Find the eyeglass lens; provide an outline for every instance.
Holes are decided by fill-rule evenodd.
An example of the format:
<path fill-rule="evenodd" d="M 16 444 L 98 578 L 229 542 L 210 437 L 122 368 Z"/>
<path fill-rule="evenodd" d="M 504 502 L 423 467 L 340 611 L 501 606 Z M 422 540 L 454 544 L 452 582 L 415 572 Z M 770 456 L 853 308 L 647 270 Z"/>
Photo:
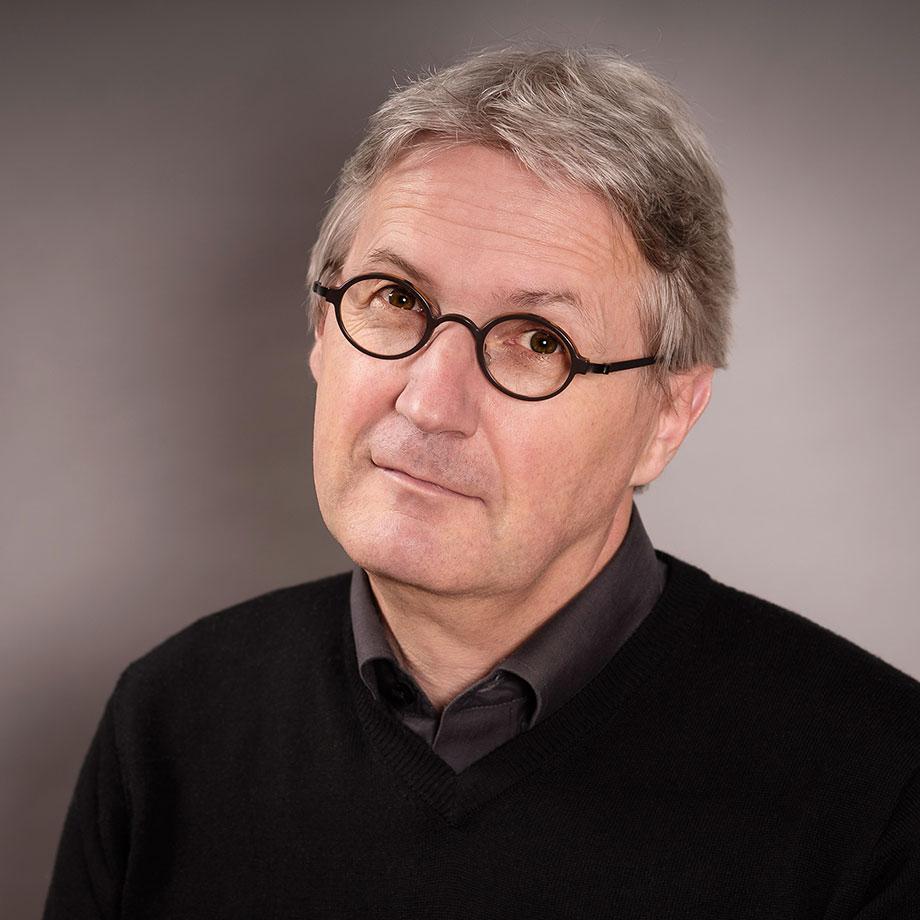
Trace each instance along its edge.
<path fill-rule="evenodd" d="M 363 349 L 379 357 L 395 357 L 412 351 L 424 337 L 428 324 L 428 313 L 425 305 L 413 291 L 384 278 L 368 278 L 356 282 L 344 291 L 340 306 L 341 321 L 349 337 Z M 492 326 L 484 341 L 484 356 L 488 372 L 497 383 L 511 392 L 524 397 L 546 396 L 559 388 L 569 376 L 572 358 L 567 347 L 553 332 L 529 319 L 510 318 Z"/>

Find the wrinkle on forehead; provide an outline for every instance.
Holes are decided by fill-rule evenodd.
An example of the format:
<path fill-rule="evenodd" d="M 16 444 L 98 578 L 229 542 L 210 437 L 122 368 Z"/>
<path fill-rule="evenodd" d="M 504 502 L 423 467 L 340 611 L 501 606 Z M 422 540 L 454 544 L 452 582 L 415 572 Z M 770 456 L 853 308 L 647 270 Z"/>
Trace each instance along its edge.
<path fill-rule="evenodd" d="M 552 202 L 542 199 L 537 188 L 533 197 L 518 196 L 490 197 L 480 189 L 464 189 L 447 182 L 427 183 L 421 188 L 414 184 L 384 179 L 376 190 L 374 205 L 391 213 L 393 220 L 408 215 L 411 220 L 420 214 L 435 224 L 440 223 L 485 240 L 491 246 L 504 239 L 520 242 L 522 251 L 531 251 L 535 246 L 543 257 L 555 254 L 555 262 L 595 274 L 606 266 L 613 268 L 618 256 L 627 256 L 630 240 L 623 238 L 608 209 L 599 207 L 594 215 L 585 214 L 584 201 L 561 197 Z M 518 251 L 504 244 L 502 251 Z M 571 261 L 564 261 L 561 256 L 567 256 Z"/>
<path fill-rule="evenodd" d="M 390 221 L 411 220 L 420 215 L 426 218 L 426 231 L 444 240 L 449 238 L 450 228 L 474 235 L 478 244 L 505 254 L 525 254 L 549 264 L 593 274 L 597 273 L 599 267 L 612 261 L 611 250 L 590 234 L 577 231 L 562 219 L 555 221 L 550 219 L 534 220 L 533 216 L 510 209 L 497 209 L 491 215 L 493 222 L 484 221 L 487 209 L 475 206 L 455 219 L 448 218 L 442 208 L 426 207 L 424 196 L 419 196 L 417 203 L 402 201 L 389 204 Z M 508 222 L 497 228 L 494 219 L 500 212 Z M 438 233 L 438 224 L 443 224 L 442 232 Z"/>

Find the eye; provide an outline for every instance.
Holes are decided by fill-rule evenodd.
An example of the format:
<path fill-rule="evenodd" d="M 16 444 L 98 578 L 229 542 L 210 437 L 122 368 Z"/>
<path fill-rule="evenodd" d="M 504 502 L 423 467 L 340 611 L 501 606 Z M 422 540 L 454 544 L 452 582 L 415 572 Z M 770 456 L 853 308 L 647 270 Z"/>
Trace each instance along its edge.
<path fill-rule="evenodd" d="M 419 308 L 420 304 L 417 297 L 404 289 L 392 286 L 382 289 L 379 293 L 390 306 L 405 310 L 413 310 Z"/>
<path fill-rule="evenodd" d="M 497 356 L 500 352 L 506 355 L 509 360 L 521 361 L 552 358 L 554 362 L 568 357 L 568 352 L 564 338 L 546 326 L 537 325 L 535 317 L 516 317 L 512 316 L 497 323 L 489 332 L 484 345 L 487 357 L 491 351 Z"/>
<path fill-rule="evenodd" d="M 531 350 L 536 353 L 546 355 L 553 354 L 560 346 L 558 339 L 550 333 L 545 331 L 536 331 L 529 334 L 530 338 L 528 344 Z"/>

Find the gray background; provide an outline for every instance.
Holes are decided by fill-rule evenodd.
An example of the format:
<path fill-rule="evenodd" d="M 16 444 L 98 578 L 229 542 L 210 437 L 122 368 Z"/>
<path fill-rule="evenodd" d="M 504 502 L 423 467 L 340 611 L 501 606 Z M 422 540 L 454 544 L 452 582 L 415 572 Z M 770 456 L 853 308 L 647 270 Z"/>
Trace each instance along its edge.
<path fill-rule="evenodd" d="M 676 83 L 693 104 L 723 167 L 734 221 L 740 285 L 731 368 L 717 376 L 712 405 L 670 469 L 639 503 L 655 544 L 708 569 L 714 576 L 800 611 L 920 677 L 920 639 L 915 582 L 918 446 L 918 65 L 916 4 L 671 3 L 475 2 L 446 7 L 425 3 L 231 4 L 64 6 L 6 3 L 0 14 L 0 226 L 2 520 L 0 690 L 0 913 L 13 919 L 37 914 L 77 769 L 116 676 L 128 662 L 194 618 L 259 592 L 340 570 L 347 562 L 323 529 L 313 500 L 310 464 L 311 399 L 302 285 L 306 255 L 337 168 L 396 76 L 450 61 L 482 45 L 526 38 L 613 44 Z"/>

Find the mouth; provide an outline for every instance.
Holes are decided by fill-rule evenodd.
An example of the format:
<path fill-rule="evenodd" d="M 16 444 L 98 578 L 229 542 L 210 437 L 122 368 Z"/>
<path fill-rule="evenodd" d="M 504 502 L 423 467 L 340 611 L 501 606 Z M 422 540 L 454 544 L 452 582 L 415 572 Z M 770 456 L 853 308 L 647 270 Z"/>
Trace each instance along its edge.
<path fill-rule="evenodd" d="M 378 464 L 372 460 L 373 466 L 397 483 L 431 495 L 436 495 L 469 499 L 474 497 L 447 487 L 437 482 L 418 477 L 399 469 Z"/>

